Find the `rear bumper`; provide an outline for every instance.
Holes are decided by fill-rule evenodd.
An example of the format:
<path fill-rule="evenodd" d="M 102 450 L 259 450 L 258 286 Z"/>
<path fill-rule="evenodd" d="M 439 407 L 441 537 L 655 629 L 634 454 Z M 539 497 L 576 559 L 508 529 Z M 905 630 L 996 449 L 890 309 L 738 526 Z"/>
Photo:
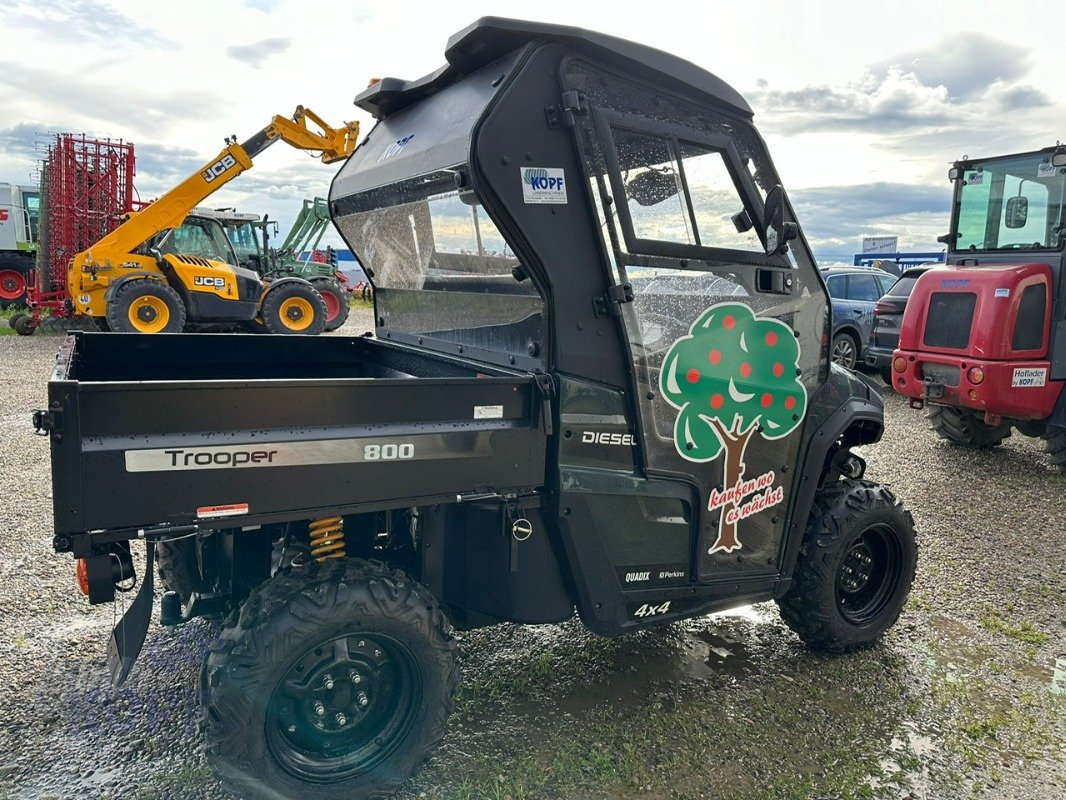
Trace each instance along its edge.
<path fill-rule="evenodd" d="M 871 344 L 867 346 L 864 355 L 865 362 L 869 367 L 879 368 L 890 367 L 893 357 L 893 350 L 889 348 Z"/>
<path fill-rule="evenodd" d="M 1050 417 L 1060 394 L 1066 386 L 1066 381 L 1049 380 L 1050 363 L 1046 361 L 985 361 L 905 350 L 897 350 L 894 355 L 907 359 L 904 372 L 893 371 L 892 386 L 902 395 L 932 403 L 968 408 L 1014 419 L 1029 420 L 1042 420 Z M 959 372 L 958 385 L 953 385 L 925 378 L 923 368 L 926 364 L 957 368 Z M 968 371 L 975 367 L 982 368 L 985 378 L 978 385 L 969 380 Z"/>

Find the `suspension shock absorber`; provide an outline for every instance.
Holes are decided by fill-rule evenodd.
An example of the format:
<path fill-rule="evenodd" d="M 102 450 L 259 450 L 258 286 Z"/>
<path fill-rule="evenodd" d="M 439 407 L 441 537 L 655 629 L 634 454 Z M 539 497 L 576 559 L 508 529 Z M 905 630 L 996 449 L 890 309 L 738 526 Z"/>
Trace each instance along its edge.
<path fill-rule="evenodd" d="M 339 516 L 315 519 L 309 524 L 311 556 L 320 562 L 330 558 L 345 558 L 345 549 L 343 525 L 343 517 Z"/>

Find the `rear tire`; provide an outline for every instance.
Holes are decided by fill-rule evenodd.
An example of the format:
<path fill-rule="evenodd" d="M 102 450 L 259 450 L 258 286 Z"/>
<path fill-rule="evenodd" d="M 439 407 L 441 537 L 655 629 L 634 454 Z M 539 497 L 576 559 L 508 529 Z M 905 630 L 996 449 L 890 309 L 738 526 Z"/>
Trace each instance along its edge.
<path fill-rule="evenodd" d="M 177 592 L 183 605 L 187 605 L 192 594 L 205 592 L 210 589 L 200 575 L 195 539 L 191 538 L 168 542 L 159 542 L 155 548 L 155 554 L 158 575 L 165 590 Z"/>
<path fill-rule="evenodd" d="M 930 404 L 926 415 L 932 429 L 942 438 L 956 445 L 977 450 L 989 449 L 998 445 L 1011 434 L 1011 424 L 1005 423 L 995 426 L 987 425 L 977 413 L 956 407 Z"/>
<path fill-rule="evenodd" d="M 1045 448 L 1051 459 L 1052 463 L 1056 465 L 1065 475 L 1066 473 L 1066 428 L 1048 426 L 1047 430 L 1041 437 L 1045 443 Z"/>
<path fill-rule="evenodd" d="M 858 362 L 859 352 L 859 342 L 851 333 L 843 332 L 833 337 L 831 351 L 832 361 L 849 370 L 854 370 Z"/>
<path fill-rule="evenodd" d="M 334 331 L 342 326 L 347 319 L 350 311 L 347 294 L 335 280 L 326 279 L 312 281 L 313 288 L 320 293 L 326 307 L 326 321 L 324 327 L 325 332 Z"/>
<path fill-rule="evenodd" d="M 891 367 L 881 367 L 879 370 L 879 374 L 884 383 L 889 386 L 893 386 L 893 372 Z"/>
<path fill-rule="evenodd" d="M 326 319 L 326 303 L 313 286 L 305 282 L 287 282 L 267 290 L 267 295 L 262 304 L 260 317 L 266 332 L 274 334 L 287 334 L 318 335 L 324 330 Z"/>
<path fill-rule="evenodd" d="M 804 536 L 791 587 L 777 602 L 784 622 L 811 648 L 840 654 L 874 644 L 898 619 L 914 578 L 918 554 L 912 516 L 888 488 L 869 481 L 844 479 L 818 491 Z"/>
<path fill-rule="evenodd" d="M 243 798 L 333 799 L 383 796 L 418 767 L 443 736 L 458 677 L 451 629 L 433 596 L 405 574 L 370 561 L 333 559 L 284 570 L 252 591 L 239 613 L 231 616 L 219 639 L 213 644 L 201 674 L 204 748 L 208 762 L 226 789 Z"/>
<path fill-rule="evenodd" d="M 177 333 L 184 330 L 186 319 L 185 306 L 177 292 L 168 285 L 156 279 L 135 279 L 122 285 L 106 307 L 106 320 L 110 330 L 116 332 L 141 333 Z"/>

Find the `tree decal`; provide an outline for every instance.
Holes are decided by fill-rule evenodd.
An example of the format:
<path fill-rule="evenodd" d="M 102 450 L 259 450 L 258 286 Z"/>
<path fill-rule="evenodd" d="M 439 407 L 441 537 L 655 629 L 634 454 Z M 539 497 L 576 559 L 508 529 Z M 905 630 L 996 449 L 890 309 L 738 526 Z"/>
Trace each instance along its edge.
<path fill-rule="evenodd" d="M 669 403 L 678 410 L 674 431 L 675 444 L 680 456 L 695 462 L 709 462 L 725 451 L 724 484 L 721 491 L 712 490 L 708 509 L 721 509 L 718 538 L 708 553 L 731 552 L 743 546 L 737 538 L 737 521 L 783 501 L 783 488 L 773 488 L 774 471 L 745 481 L 744 453 L 749 440 L 756 432 L 768 440 L 783 438 L 797 428 L 806 412 L 806 389 L 798 378 L 799 346 L 792 329 L 774 318 L 757 318 L 748 306 L 727 302 L 708 308 L 690 327 L 689 334 L 675 341 L 665 357 L 660 375 L 660 390 Z"/>

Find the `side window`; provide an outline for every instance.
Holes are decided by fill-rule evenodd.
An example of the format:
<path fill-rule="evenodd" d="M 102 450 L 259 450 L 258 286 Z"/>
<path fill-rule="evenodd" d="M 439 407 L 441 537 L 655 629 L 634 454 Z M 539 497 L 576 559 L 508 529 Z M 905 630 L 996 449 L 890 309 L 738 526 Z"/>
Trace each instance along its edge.
<path fill-rule="evenodd" d="M 613 132 L 615 145 L 621 164 L 623 182 L 626 190 L 626 202 L 632 222 L 633 232 L 636 238 L 684 244 L 696 244 L 685 202 L 679 169 L 673 156 L 668 138 L 624 129 L 614 128 Z"/>
<path fill-rule="evenodd" d="M 845 282 L 846 276 L 840 275 L 827 278 L 827 285 L 830 296 L 835 299 L 846 299 L 846 287 Z"/>
<path fill-rule="evenodd" d="M 612 125 L 610 129 L 618 162 L 617 180 L 625 196 L 631 238 L 641 242 L 763 253 L 763 247 L 723 150 L 661 134 L 634 130 Z M 747 221 L 748 230 L 738 231 L 740 220 Z"/>
<path fill-rule="evenodd" d="M 853 274 L 848 276 L 848 288 L 847 295 L 849 300 L 872 302 L 877 301 L 880 297 L 882 293 L 879 284 L 873 275 L 863 275 Z"/>
<path fill-rule="evenodd" d="M 679 143 L 685 180 L 690 192 L 701 246 L 753 251 L 761 251 L 761 244 L 753 229 L 739 233 L 732 220 L 739 213 L 744 212 L 745 208 L 721 153 L 702 146 L 686 142 Z"/>
<path fill-rule="evenodd" d="M 894 276 L 889 274 L 884 274 L 876 276 L 880 286 L 880 293 L 882 296 L 885 294 L 894 286 L 898 279 Z"/>

